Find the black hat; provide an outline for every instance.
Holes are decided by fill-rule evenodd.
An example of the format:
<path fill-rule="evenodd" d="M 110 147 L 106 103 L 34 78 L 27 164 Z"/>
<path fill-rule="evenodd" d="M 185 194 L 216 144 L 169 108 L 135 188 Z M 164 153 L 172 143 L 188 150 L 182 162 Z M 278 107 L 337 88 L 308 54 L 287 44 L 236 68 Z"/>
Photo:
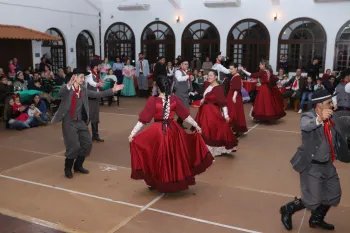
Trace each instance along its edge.
<path fill-rule="evenodd" d="M 345 77 L 350 75 L 350 68 L 349 68 L 347 69 L 346 69 L 342 71 L 341 72 L 341 79 L 344 79 Z"/>
<path fill-rule="evenodd" d="M 91 69 L 92 69 L 96 66 L 97 66 L 101 64 L 101 61 L 99 60 L 92 60 L 90 64 Z"/>
<path fill-rule="evenodd" d="M 74 75 L 84 74 L 84 76 L 90 75 L 90 72 L 86 71 L 87 70 L 75 68 L 72 73 Z"/>
<path fill-rule="evenodd" d="M 321 103 L 332 98 L 333 97 L 339 93 L 330 94 L 327 90 L 323 89 L 318 89 L 320 90 L 316 90 L 312 95 L 312 99 L 309 101 L 307 102 L 310 104 L 314 104 Z"/>

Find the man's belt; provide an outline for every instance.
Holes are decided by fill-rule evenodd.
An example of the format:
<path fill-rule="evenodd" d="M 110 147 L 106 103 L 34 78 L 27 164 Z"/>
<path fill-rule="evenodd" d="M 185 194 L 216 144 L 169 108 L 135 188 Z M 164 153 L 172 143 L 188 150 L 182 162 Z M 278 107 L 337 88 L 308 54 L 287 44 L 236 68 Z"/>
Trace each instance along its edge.
<path fill-rule="evenodd" d="M 329 163 L 330 161 L 331 160 L 324 162 L 320 162 L 316 160 L 312 160 L 311 163 L 314 164 L 325 165 Z"/>

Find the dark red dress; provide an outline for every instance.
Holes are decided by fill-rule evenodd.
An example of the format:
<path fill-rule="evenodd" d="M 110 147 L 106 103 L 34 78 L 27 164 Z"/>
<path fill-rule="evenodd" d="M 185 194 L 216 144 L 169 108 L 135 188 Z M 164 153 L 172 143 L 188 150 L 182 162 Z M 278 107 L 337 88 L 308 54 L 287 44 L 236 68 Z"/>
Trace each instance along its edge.
<path fill-rule="evenodd" d="M 221 111 L 227 105 L 226 100 L 224 96 L 224 88 L 219 85 L 214 87 L 208 86 L 205 91 L 203 100 L 195 119 L 200 126 L 202 130 L 202 136 L 208 147 L 210 151 L 213 156 L 217 156 L 226 153 L 231 153 L 232 151 L 236 151 L 236 147 L 238 143 L 237 139 L 232 131 L 229 123 L 227 123 Z"/>
<path fill-rule="evenodd" d="M 189 115 L 189 111 L 185 108 L 176 96 L 170 96 L 170 111 L 167 128 L 163 131 L 162 123 L 163 115 L 163 100 L 158 97 L 150 97 L 144 109 L 139 116 L 139 121 L 147 125 L 154 117 L 154 122 L 146 129 L 136 135 L 130 145 L 132 171 L 131 178 L 136 180 L 143 179 L 151 187 L 160 192 L 176 192 L 188 189 L 188 185 L 195 185 L 195 180 L 194 176 L 203 172 L 212 164 L 213 158 L 200 134 L 188 134 L 173 120 L 175 113 L 182 119 L 186 119 Z"/>
<path fill-rule="evenodd" d="M 280 103 L 280 98 L 282 98 L 280 91 L 277 93 L 278 88 L 272 88 L 271 83 L 270 77 L 273 78 L 273 74 L 267 70 L 260 70 L 259 72 L 251 74 L 251 77 L 260 79 L 261 86 L 259 87 L 253 106 L 253 110 L 252 115 L 254 119 L 261 121 L 266 121 L 277 120 L 285 116 L 286 114 L 283 108 L 283 103 L 284 102 Z"/>
<path fill-rule="evenodd" d="M 243 101 L 241 92 L 242 84 L 242 79 L 240 75 L 239 74 L 235 74 L 232 78 L 230 82 L 230 86 L 228 94 L 226 98 L 229 117 L 230 117 L 230 123 L 232 128 L 234 132 L 241 133 L 247 132 L 248 131 L 245 117 Z M 237 90 L 236 103 L 233 102 L 233 98 L 235 90 L 236 92 Z"/>

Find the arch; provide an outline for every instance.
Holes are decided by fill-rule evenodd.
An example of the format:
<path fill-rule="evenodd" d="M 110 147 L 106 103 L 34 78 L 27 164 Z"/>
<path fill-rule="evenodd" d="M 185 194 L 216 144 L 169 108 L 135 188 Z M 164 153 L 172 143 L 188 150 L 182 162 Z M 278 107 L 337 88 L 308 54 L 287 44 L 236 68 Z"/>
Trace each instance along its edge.
<path fill-rule="evenodd" d="M 227 56 L 229 56 L 233 62 L 240 64 L 244 66 L 249 70 L 254 71 L 258 69 L 259 64 L 262 59 L 269 60 L 270 40 L 270 35 L 268 30 L 264 24 L 257 20 L 253 19 L 243 19 L 232 26 L 227 37 Z"/>
<path fill-rule="evenodd" d="M 88 65 L 90 60 L 92 60 L 93 56 L 95 53 L 95 47 L 94 40 L 90 32 L 86 30 L 82 30 L 77 37 L 76 44 L 76 52 L 77 68 L 84 69 L 85 69 L 87 65 Z"/>
<path fill-rule="evenodd" d="M 182 53 L 183 57 L 187 59 L 192 60 L 193 56 L 195 56 L 203 61 L 208 56 L 211 58 L 216 53 L 220 51 L 220 37 L 219 33 L 217 29 L 211 22 L 204 20 L 197 20 L 190 23 L 184 30 L 182 36 Z"/>
<path fill-rule="evenodd" d="M 106 31 L 104 39 L 104 45 L 105 57 L 110 58 L 108 59 L 114 61 L 116 57 L 121 57 L 124 55 L 133 60 L 135 59 L 135 36 L 133 31 L 130 26 L 122 22 L 116 22 L 109 27 Z"/>
<path fill-rule="evenodd" d="M 340 71 L 350 68 L 350 20 L 344 24 L 340 29 L 338 32 L 336 39 L 335 48 L 335 57 L 333 70 Z"/>
<path fill-rule="evenodd" d="M 157 62 L 157 57 L 164 56 L 167 61 L 172 61 L 175 57 L 175 42 L 176 44 L 175 34 L 173 30 L 167 23 L 160 21 L 155 21 L 148 24 L 144 29 L 141 35 L 141 50 L 146 56 L 150 63 Z"/>
<path fill-rule="evenodd" d="M 288 60 L 288 70 L 293 72 L 300 68 L 306 71 L 308 66 L 314 57 L 318 57 L 320 61 L 320 68 L 324 69 L 324 60 L 326 53 L 326 48 L 327 36 L 325 31 L 323 27 L 320 23 L 313 19 L 309 18 L 297 18 L 287 23 L 281 31 L 279 36 L 278 49 L 278 58 L 281 58 L 281 56 L 286 56 Z M 279 68 L 279 60 L 277 63 L 277 68 Z"/>
<path fill-rule="evenodd" d="M 50 28 L 45 32 L 47 33 L 54 36 L 58 36 L 62 38 L 61 40 L 57 41 L 43 41 L 42 44 L 42 48 L 43 54 L 47 54 L 51 63 L 52 67 L 52 72 L 57 73 L 59 68 L 61 68 L 65 69 L 66 67 L 66 45 L 64 37 L 62 33 L 59 29 L 55 28 Z"/>

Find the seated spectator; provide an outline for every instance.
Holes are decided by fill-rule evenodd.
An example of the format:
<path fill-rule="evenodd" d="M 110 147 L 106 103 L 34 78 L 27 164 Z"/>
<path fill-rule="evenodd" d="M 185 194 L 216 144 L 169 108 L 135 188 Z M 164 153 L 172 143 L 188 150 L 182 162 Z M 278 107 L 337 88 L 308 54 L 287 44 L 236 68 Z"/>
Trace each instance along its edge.
<path fill-rule="evenodd" d="M 325 89 L 325 88 L 322 83 L 322 78 L 318 78 L 316 81 L 316 85 L 314 87 L 314 91 L 321 89 Z"/>
<path fill-rule="evenodd" d="M 38 72 L 34 72 L 33 74 L 33 78 L 29 81 L 28 82 L 28 88 L 29 90 L 33 90 L 35 88 L 34 83 L 35 81 L 39 81 L 42 86 L 42 81 Z"/>
<path fill-rule="evenodd" d="M 54 77 L 55 85 L 63 85 L 65 83 L 66 79 L 66 74 L 65 74 L 63 69 L 61 68 L 59 68 L 58 71 L 58 75 L 57 75 Z"/>
<path fill-rule="evenodd" d="M 7 121 L 8 128 L 15 129 L 19 130 L 27 128 L 30 128 L 30 123 L 31 123 L 33 119 L 29 117 L 27 113 L 25 113 L 26 107 L 21 104 L 19 95 L 15 94 L 12 99 L 9 100 L 9 104 L 11 107 L 9 108 L 8 115 L 8 123 Z"/>
<path fill-rule="evenodd" d="M 331 74 L 331 70 L 329 69 L 328 68 L 324 74 L 323 73 L 322 79 L 323 81 L 327 79 Z"/>
<path fill-rule="evenodd" d="M 5 76 L 1 77 L 0 88 L 0 102 L 4 102 L 6 97 L 7 96 L 9 95 L 7 94 L 13 93 L 14 88 L 12 87 L 14 86 L 12 86 L 10 81 L 8 81 L 7 77 L 3 77 Z"/>
<path fill-rule="evenodd" d="M 335 77 L 336 76 L 330 75 L 328 78 L 323 81 L 323 84 L 326 90 L 331 94 L 333 94 L 337 85 L 336 86 Z"/>
<path fill-rule="evenodd" d="M 39 95 L 34 95 L 33 100 L 33 102 L 36 108 L 40 109 L 38 110 L 43 114 L 40 114 L 41 119 L 47 122 L 49 119 L 47 111 L 47 108 L 45 102 L 41 99 Z"/>
<path fill-rule="evenodd" d="M 22 71 L 18 71 L 15 80 L 13 84 L 14 88 L 15 91 L 19 91 L 28 90 L 27 84 L 24 79 L 24 75 Z"/>
<path fill-rule="evenodd" d="M 33 126 L 42 125 L 46 125 L 47 123 L 47 121 L 44 121 L 41 117 L 41 116 L 43 113 L 36 107 L 34 103 L 32 103 L 29 107 L 27 111 L 28 117 L 31 119 L 33 119 L 30 125 L 33 127 Z"/>
<path fill-rule="evenodd" d="M 0 68 L 0 77 L 6 77 L 6 73 L 5 75 L 3 68 Z"/>
<path fill-rule="evenodd" d="M 303 86 L 305 83 L 305 78 L 301 76 L 301 69 L 297 69 L 296 72 L 296 76 L 292 77 L 285 85 L 284 83 L 284 87 L 290 86 L 291 88 L 283 93 L 283 97 L 289 99 L 289 98 L 294 99 L 294 111 L 296 111 L 296 113 L 299 109 L 300 98 L 302 93 Z"/>
<path fill-rule="evenodd" d="M 8 76 L 10 78 L 15 78 L 16 76 L 16 67 L 13 63 L 13 60 L 10 60 L 9 62 L 8 71 L 9 69 Z"/>
<path fill-rule="evenodd" d="M 304 88 L 302 94 L 301 101 L 298 113 L 302 113 L 305 102 L 306 101 L 310 101 L 312 99 L 312 95 L 314 90 L 314 86 L 315 86 L 313 82 L 312 77 L 308 77 L 304 86 Z M 309 111 L 309 106 L 308 109 Z"/>
<path fill-rule="evenodd" d="M 33 79 L 31 78 L 33 77 L 29 70 L 30 69 L 26 69 L 24 72 L 24 80 L 28 81 L 27 82 Z"/>

